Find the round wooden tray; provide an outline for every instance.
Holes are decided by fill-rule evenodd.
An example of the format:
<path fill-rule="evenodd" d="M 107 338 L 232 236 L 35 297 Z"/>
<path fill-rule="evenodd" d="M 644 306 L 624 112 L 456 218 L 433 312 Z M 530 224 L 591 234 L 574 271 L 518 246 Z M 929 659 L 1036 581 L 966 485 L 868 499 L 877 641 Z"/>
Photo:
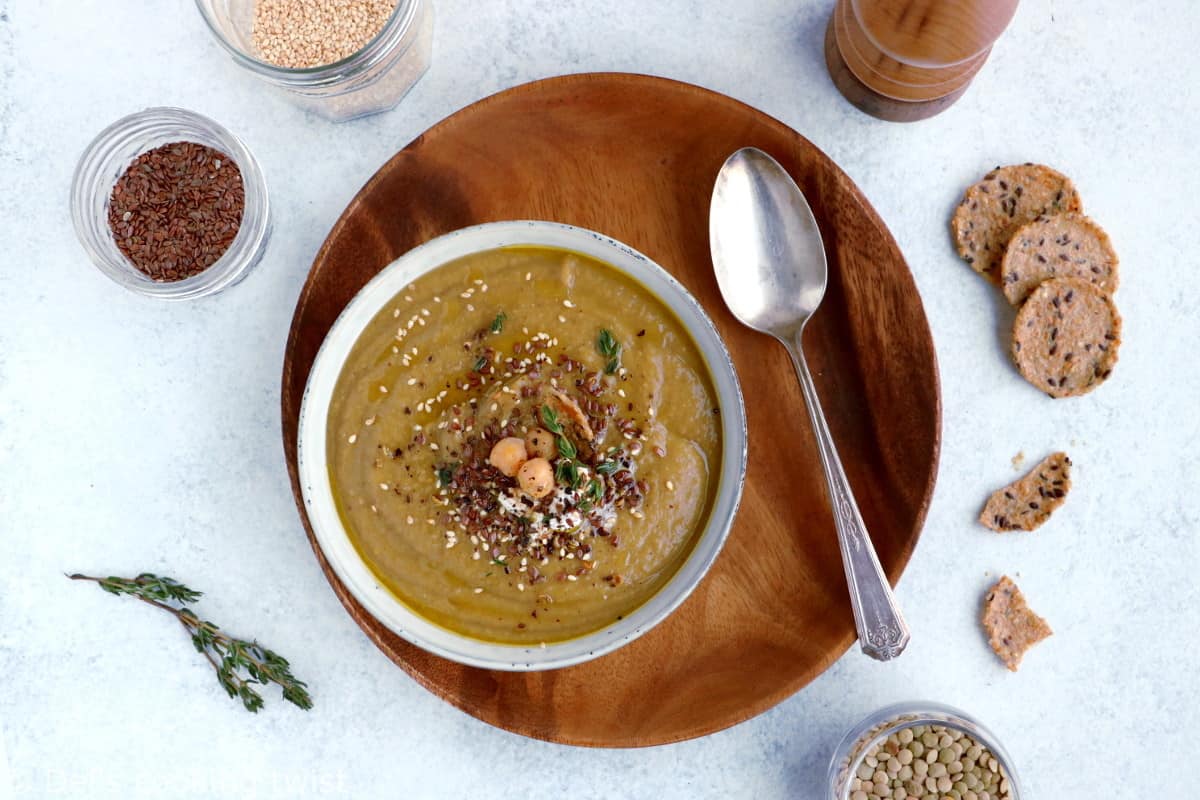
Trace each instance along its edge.
<path fill-rule="evenodd" d="M 934 483 L 940 441 L 940 397 L 935 355 L 920 298 L 898 247 L 881 220 L 846 175 L 806 139 L 779 122 L 726 96 L 669 80 L 629 74 L 587 74 L 538 81 L 494 95 L 447 118 L 400 151 L 366 184 L 337 221 L 316 258 L 295 310 L 283 369 L 282 416 L 286 456 L 297 503 L 321 567 L 344 606 L 377 646 L 424 687 L 478 719 L 523 735 L 577 745 L 624 747 L 660 744 L 708 734 L 752 717 L 788 697 L 821 673 L 856 640 L 853 622 L 817 451 L 790 363 L 780 345 L 739 325 L 724 308 L 713 276 L 708 245 L 708 206 L 715 175 L 726 157 L 741 146 L 754 145 L 774 155 L 801 185 L 821 227 L 831 271 L 827 295 L 806 333 L 806 350 L 830 424 L 883 565 L 894 584 L 916 543 Z M 611 235 L 648 255 L 676 276 L 705 306 L 735 358 L 747 404 L 751 456 L 741 509 L 727 544 L 709 575 L 684 605 L 660 626 L 617 652 L 585 665 L 543 673 L 501 673 L 460 666 L 411 646 L 370 617 L 332 573 L 307 526 L 296 470 L 296 419 L 314 355 L 339 312 L 374 274 L 415 245 L 454 229 L 486 221 L 529 218 L 571 223 Z"/>

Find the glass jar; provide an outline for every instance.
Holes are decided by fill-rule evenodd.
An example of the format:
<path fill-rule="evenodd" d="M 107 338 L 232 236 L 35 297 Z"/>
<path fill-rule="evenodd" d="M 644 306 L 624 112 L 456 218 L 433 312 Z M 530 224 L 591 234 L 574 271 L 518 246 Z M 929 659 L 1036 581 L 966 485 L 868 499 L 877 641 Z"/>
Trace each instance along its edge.
<path fill-rule="evenodd" d="M 270 234 L 269 203 L 265 179 L 257 161 L 241 140 L 212 120 L 188 110 L 167 107 L 150 108 L 118 120 L 100 132 L 82 154 L 73 177 L 70 203 L 73 222 L 79 241 L 97 267 L 110 278 L 127 289 L 151 297 L 169 300 L 189 299 L 214 294 L 240 281 L 260 259 Z M 244 208 L 239 230 L 226 251 L 214 263 L 196 275 L 172 282 L 157 282 L 136 268 L 118 248 L 107 218 L 113 187 L 137 156 L 163 145 L 183 141 L 198 143 L 223 152 L 238 165 L 244 188 Z"/>
<path fill-rule="evenodd" d="M 828 800 L 850 800 L 854 792 L 853 782 L 859 769 L 867 755 L 873 748 L 901 730 L 923 726 L 941 726 L 964 733 L 989 751 L 995 759 L 1000 776 L 1007 779 L 1008 795 L 991 795 L 993 800 L 1007 797 L 1011 800 L 1020 800 L 1022 792 L 1011 758 L 993 734 L 977 720 L 960 710 L 949 706 L 931 702 L 909 702 L 886 707 L 870 715 L 848 731 L 836 749 L 830 764 L 828 776 Z M 942 797 L 944 793 L 934 792 L 935 796 Z"/>
<path fill-rule="evenodd" d="M 394 108 L 428 69 L 432 52 L 433 13 L 429 0 L 399 0 L 392 14 L 379 32 L 357 53 L 331 64 L 307 68 L 282 67 L 258 58 L 252 36 L 255 0 L 196 0 L 198 9 L 219 43 L 227 50 L 239 66 L 279 90 L 299 106 L 334 121 L 344 121 Z"/>

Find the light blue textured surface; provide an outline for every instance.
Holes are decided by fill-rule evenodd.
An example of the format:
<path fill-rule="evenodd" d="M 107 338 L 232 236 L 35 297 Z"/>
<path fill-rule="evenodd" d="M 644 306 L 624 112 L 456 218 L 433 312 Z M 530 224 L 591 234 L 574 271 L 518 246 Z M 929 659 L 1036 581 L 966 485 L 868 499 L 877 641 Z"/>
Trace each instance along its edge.
<path fill-rule="evenodd" d="M 0 673 L 0 797 L 141 797 L 174 786 L 173 797 L 507 797 L 526 794 L 532 767 L 547 796 L 820 798 L 828 756 L 845 727 L 882 704 L 921 696 L 963 706 L 1004 738 L 1035 798 L 1186 796 L 1200 710 L 1195 693 L 1198 622 L 1200 392 L 1197 365 L 1196 131 L 1200 126 L 1200 13 L 1189 0 L 1152 3 L 1026 1 L 967 96 L 937 119 L 906 126 L 875 121 L 850 108 L 830 86 L 819 47 L 830 3 L 766 0 L 744 3 L 439 0 L 433 68 L 396 111 L 338 126 L 301 113 L 234 68 L 189 3 L 0 0 Z M 938 346 L 945 408 L 941 473 L 924 535 L 898 591 L 915 636 L 900 661 L 882 666 L 852 652 L 801 693 L 759 718 L 702 740 L 640 751 L 592 751 L 532 742 L 486 726 L 429 695 L 376 650 L 343 611 L 318 570 L 296 516 L 279 443 L 278 379 L 288 322 L 307 267 L 336 215 L 383 160 L 437 120 L 484 95 L 530 79 L 588 69 L 643 71 L 695 82 L 740 98 L 785 121 L 823 148 L 856 180 L 895 234 L 915 273 Z M 73 238 L 66 201 L 74 159 L 100 127 L 139 107 L 179 104 L 211 116 L 242 136 L 263 163 L 277 214 L 269 252 L 244 284 L 207 301 L 174 306 L 133 297 L 98 274 Z M 1016 377 L 1001 346 L 1008 312 L 995 292 L 954 257 L 946 220 L 963 187 L 993 164 L 1044 160 L 1075 177 L 1088 211 L 1107 228 L 1121 255 L 1125 343 L 1112 381 L 1085 399 L 1051 402 Z M 203 613 L 234 631 L 257 635 L 291 659 L 317 700 L 307 715 L 272 698 L 256 718 L 230 703 L 169 618 L 61 577 L 69 571 L 164 571 L 206 591 Z M 973 522 L 984 496 L 1015 474 L 1009 460 L 1020 450 L 1033 459 L 1062 446 L 1076 460 L 1076 490 L 1055 519 L 1035 535 L 990 536 Z M 998 572 L 1013 574 L 1057 632 L 1010 675 L 987 649 L 976 622 L 980 594 Z"/>

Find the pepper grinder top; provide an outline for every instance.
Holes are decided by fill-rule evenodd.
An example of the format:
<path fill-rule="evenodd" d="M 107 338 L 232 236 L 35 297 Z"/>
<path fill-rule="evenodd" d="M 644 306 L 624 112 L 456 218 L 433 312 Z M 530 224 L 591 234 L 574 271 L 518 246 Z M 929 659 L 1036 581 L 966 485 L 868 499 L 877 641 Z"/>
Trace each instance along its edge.
<path fill-rule="evenodd" d="M 934 116 L 956 101 L 985 62 L 993 44 L 1011 21 L 1019 0 L 837 0 L 826 32 L 825 53 L 827 66 L 837 88 L 853 105 L 874 116 L 891 121 L 913 121 Z"/>

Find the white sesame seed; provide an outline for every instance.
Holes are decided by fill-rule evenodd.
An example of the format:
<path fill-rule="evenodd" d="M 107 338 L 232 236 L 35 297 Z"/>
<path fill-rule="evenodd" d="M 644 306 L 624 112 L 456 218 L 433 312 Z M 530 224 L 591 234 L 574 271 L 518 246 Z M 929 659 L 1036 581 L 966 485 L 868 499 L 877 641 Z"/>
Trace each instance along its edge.
<path fill-rule="evenodd" d="M 364 420 L 364 425 L 369 427 L 373 425 L 377 419 L 374 415 Z"/>
<path fill-rule="evenodd" d="M 380 489 L 384 491 L 388 491 L 390 487 L 387 483 L 380 483 L 379 485 Z"/>
<path fill-rule="evenodd" d="M 415 431 L 421 431 L 423 427 L 419 424 L 414 424 L 413 429 Z"/>
<path fill-rule="evenodd" d="M 528 271 L 525 275 L 525 279 L 526 281 L 530 281 L 532 277 L 532 273 Z"/>
<path fill-rule="evenodd" d="M 472 293 L 470 291 L 467 291 L 460 293 L 460 297 L 464 299 L 468 299 L 470 298 Z"/>
<path fill-rule="evenodd" d="M 393 354 L 397 354 L 400 352 L 398 347 L 394 345 L 393 345 L 391 349 Z"/>
<path fill-rule="evenodd" d="M 666 482 L 666 488 L 670 491 L 674 491 L 675 487 L 674 482 L 669 480 L 667 481 Z"/>
<path fill-rule="evenodd" d="M 369 509 L 374 513 L 378 513 L 378 509 L 377 509 L 376 505 L 372 504 Z"/>
<path fill-rule="evenodd" d="M 578 580 L 577 576 L 573 575 L 567 575 L 567 580 L 573 582 L 577 581 Z"/>
<path fill-rule="evenodd" d="M 417 321 L 422 327 L 426 325 L 424 318 L 417 318 Z"/>
<path fill-rule="evenodd" d="M 466 306 L 466 310 L 470 312 L 474 312 L 475 308 L 472 304 L 468 303 Z"/>
<path fill-rule="evenodd" d="M 434 296 L 432 300 L 436 303 L 440 303 L 442 301 L 441 300 L 440 296 Z"/>
<path fill-rule="evenodd" d="M 406 523 L 410 525 L 414 524 L 414 518 L 410 515 L 406 517 Z"/>
<path fill-rule="evenodd" d="M 380 385 L 379 388 L 380 392 L 385 394 L 389 391 L 387 387 L 384 385 Z"/>
<path fill-rule="evenodd" d="M 357 440 L 357 436 L 356 434 L 352 434 L 348 436 L 347 440 L 349 444 L 354 444 Z"/>
<path fill-rule="evenodd" d="M 487 292 L 488 290 L 488 286 L 486 283 L 482 283 L 480 288 L 482 293 L 483 292 Z"/>
<path fill-rule="evenodd" d="M 483 588 L 479 587 L 475 587 L 473 591 L 475 594 L 479 594 L 483 592 Z M 476 556 L 478 555 L 477 553 Z"/>
<path fill-rule="evenodd" d="M 411 386 L 416 384 L 417 383 L 417 379 L 415 378 L 411 378 L 406 381 L 407 385 Z"/>
<path fill-rule="evenodd" d="M 518 590 L 524 592 L 525 588 L 524 584 L 519 582 L 517 585 Z"/>
<path fill-rule="evenodd" d="M 413 298 L 409 295 L 405 295 L 403 299 L 407 302 L 412 302 Z"/>
<path fill-rule="evenodd" d="M 439 450 L 439 446 L 435 443 L 431 443 L 430 446 L 431 450 L 435 451 Z"/>
<path fill-rule="evenodd" d="M 569 309 L 576 307 L 568 298 L 563 301 L 563 306 Z"/>
<path fill-rule="evenodd" d="M 394 318 L 398 318 L 399 317 L 401 312 L 399 308 L 395 308 L 393 312 L 393 316 Z"/>
<path fill-rule="evenodd" d="M 623 398 L 626 397 L 626 392 L 622 389 L 618 389 L 618 395 Z"/>

